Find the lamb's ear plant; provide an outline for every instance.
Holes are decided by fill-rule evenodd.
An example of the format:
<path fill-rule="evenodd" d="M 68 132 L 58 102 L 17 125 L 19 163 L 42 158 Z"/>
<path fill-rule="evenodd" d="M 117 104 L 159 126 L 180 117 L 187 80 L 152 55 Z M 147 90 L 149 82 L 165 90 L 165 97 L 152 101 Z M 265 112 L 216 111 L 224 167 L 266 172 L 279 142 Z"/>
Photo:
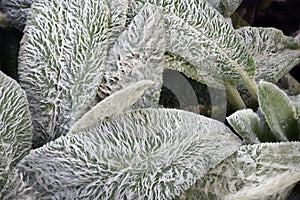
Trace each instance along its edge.
<path fill-rule="evenodd" d="M 157 107 L 159 102 L 160 90 L 163 81 L 162 79 L 164 66 L 163 65 L 163 55 L 165 51 L 165 38 L 163 22 L 163 15 L 160 9 L 152 5 L 144 6 L 133 19 L 126 29 L 118 37 L 109 51 L 108 54 L 104 69 L 104 74 L 99 89 L 99 96 L 101 100 L 113 93 L 128 85 L 141 80 L 151 80 L 156 84 L 145 93 L 142 99 L 137 102 L 135 106 L 136 108 L 147 107 Z"/>
<path fill-rule="evenodd" d="M 286 74 L 295 66 L 300 62 L 300 47 L 295 38 L 290 37 L 283 35 L 282 31 L 272 28 L 250 27 L 243 27 L 236 30 L 239 35 L 241 35 L 247 47 L 247 49 L 252 56 L 254 60 L 256 66 L 255 75 L 255 79 L 258 81 L 263 80 L 275 83 Z"/>
<path fill-rule="evenodd" d="M 182 193 L 197 181 L 204 177 L 207 171 L 235 152 L 241 144 L 239 138 L 231 132 L 229 128 L 220 122 L 186 111 L 167 109 L 146 109 L 127 112 L 76 134 L 69 134 L 49 143 L 38 149 L 34 150 L 18 164 L 17 168 L 2 192 L 4 199 L 15 198 L 30 198 L 34 196 L 40 199 L 151 199 L 170 199 Z"/>
<path fill-rule="evenodd" d="M 67 133 L 71 125 L 75 123 L 88 109 L 96 103 L 96 89 L 99 83 L 102 67 L 107 50 L 108 14 L 108 9 L 105 1 L 83 1 L 79 0 L 73 1 L 67 1 L 51 0 L 49 1 L 37 2 L 32 5 L 30 14 L 28 15 L 19 54 L 19 67 L 20 83 L 26 92 L 32 117 L 33 129 L 33 140 L 35 145 L 40 146 L 58 137 Z"/>
<path fill-rule="evenodd" d="M 21 89 L 17 82 L 4 74 L 0 70 L 0 191 L 5 184 L 7 179 L 8 174 L 12 171 L 14 167 L 24 156 L 28 154 L 32 144 L 31 139 L 32 139 L 31 120 L 29 112 L 28 104 L 25 92 Z"/>
<path fill-rule="evenodd" d="M 144 2 L 152 3 L 161 7 L 164 13 L 165 21 L 167 45 L 167 51 L 177 55 L 184 59 L 194 66 L 190 72 L 185 72 L 189 76 L 200 74 L 206 83 L 212 87 L 221 87 L 218 85 L 212 85 L 216 82 L 224 82 L 228 85 L 234 85 L 243 81 L 245 85 L 254 96 L 256 95 L 256 85 L 254 79 L 254 74 L 255 68 L 254 63 L 241 38 L 223 16 L 205 2 L 199 1 L 195 1 L 179 0 L 174 2 L 137 0 L 132 2 L 133 10 L 138 10 Z M 218 81 L 209 81 L 216 79 Z"/>
<path fill-rule="evenodd" d="M 22 28 L 27 17 L 19 55 L 19 71 L 21 88 L 15 81 L 0 73 L 0 150 L 5 154 L 0 154 L 0 199 L 286 199 L 296 183 L 300 180 L 300 142 L 286 142 L 299 139 L 300 107 L 296 96 L 290 97 L 274 84 L 295 65 L 300 61 L 299 40 L 285 36 L 277 29 L 245 27 L 235 30 L 228 19 L 242 0 L 98 0 L 20 0 L 14 1 L 0 0 L 5 19 Z M 164 67 L 174 69 L 210 87 L 226 90 L 231 104 L 237 108 L 245 108 L 242 91 L 247 88 L 249 96 L 259 103 L 259 110 L 241 109 L 227 118 L 228 122 L 243 140 L 243 142 L 223 123 L 189 112 L 172 109 L 157 109 L 163 80 L 162 76 Z M 267 141 L 286 141 L 281 143 L 263 143 Z M 32 143 L 34 148 L 42 146 L 29 152 Z M 139 109 L 147 107 L 152 109 Z"/>
<path fill-rule="evenodd" d="M 281 199 L 287 199 L 293 187 L 300 179 L 300 142 L 284 142 L 282 143 L 266 143 L 243 146 L 231 156 L 226 159 L 216 167 L 210 170 L 204 178 L 198 180 L 195 184 L 182 194 L 180 195 L 178 199 L 205 199 L 248 200 L 254 200 L 259 199 L 263 200 L 268 199 L 276 200 Z"/>

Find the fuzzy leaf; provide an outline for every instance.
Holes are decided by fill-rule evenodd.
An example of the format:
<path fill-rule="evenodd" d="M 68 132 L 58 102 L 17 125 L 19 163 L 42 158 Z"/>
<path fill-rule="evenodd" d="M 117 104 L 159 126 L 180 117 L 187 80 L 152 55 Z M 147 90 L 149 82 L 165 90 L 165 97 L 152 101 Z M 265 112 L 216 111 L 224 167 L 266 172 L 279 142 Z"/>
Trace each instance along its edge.
<path fill-rule="evenodd" d="M 298 129 L 297 120 L 294 118 L 296 114 L 296 109 L 291 100 L 286 94 L 275 85 L 264 81 L 260 81 L 258 85 L 258 93 L 259 103 L 262 111 L 271 130 L 276 137 L 278 139 L 282 141 L 297 140 L 298 138 Z"/>
<path fill-rule="evenodd" d="M 100 122 L 117 115 L 128 109 L 131 106 L 140 98 L 148 87 L 155 84 L 151 81 L 144 80 L 146 81 L 140 81 L 136 83 L 122 89 L 114 93 L 96 105 L 74 124 L 71 128 L 70 133 L 77 132 L 79 130 L 88 128 L 100 123 Z"/>
<path fill-rule="evenodd" d="M 200 199 L 204 200 L 208 199 L 213 200 L 213 199 L 244 200 L 254 200 L 258 199 L 262 200 L 266 199 L 270 200 L 287 199 L 290 191 L 296 182 L 300 180 L 300 142 L 288 142 L 286 143 L 265 143 L 243 146 L 231 156 L 224 160 L 223 162 L 213 169 L 211 169 L 203 179 L 198 180 L 196 184 L 180 196 L 180 199 Z"/>
<path fill-rule="evenodd" d="M 28 104 L 25 93 L 20 87 L 17 82 L 10 78 L 0 71 L 0 190 L 1 190 L 6 181 L 8 174 L 17 163 L 27 154 L 28 154 L 32 144 L 31 141 L 32 137 L 31 122 L 29 111 Z"/>
<path fill-rule="evenodd" d="M 109 18 L 109 46 L 112 46 L 115 41 L 123 30 L 125 29 L 126 20 L 126 16 L 128 4 L 128 0 L 106 0 L 110 15 Z"/>
<path fill-rule="evenodd" d="M 199 115 L 184 111 L 168 109 L 148 109 L 144 110 L 137 110 L 125 113 L 86 131 L 64 136 L 33 151 L 19 165 L 15 175 L 6 186 L 3 194 L 7 199 L 11 195 L 16 198 L 31 190 L 39 194 L 40 199 L 84 199 L 170 199 L 192 184 L 205 175 L 207 171 L 235 152 L 240 144 L 240 140 L 222 123 Z M 21 190 L 14 185 L 23 185 Z"/>
<path fill-rule="evenodd" d="M 26 91 L 30 105 L 30 110 L 33 118 L 34 136 L 34 142 L 37 147 L 58 137 L 67 133 L 71 125 L 81 117 L 91 106 L 95 104 L 96 88 L 99 83 L 102 69 L 102 65 L 107 50 L 106 46 L 107 20 L 108 15 L 107 11 L 107 7 L 104 1 L 80 0 L 69 0 L 65 1 L 57 0 L 49 0 L 33 4 L 30 14 L 27 19 L 27 25 L 24 31 L 24 36 L 21 43 L 19 58 L 19 72 L 21 85 Z"/>
<path fill-rule="evenodd" d="M 132 83 L 142 80 L 152 80 L 155 84 L 150 90 L 145 93 L 142 99 L 138 101 L 135 105 L 137 108 L 144 107 L 156 107 L 159 101 L 160 89 L 162 85 L 163 67 L 162 59 L 165 51 L 164 31 L 163 22 L 163 16 L 160 10 L 156 7 L 152 5 L 148 5 L 143 8 L 133 19 L 131 23 L 127 29 L 121 33 L 111 49 L 110 49 L 103 79 L 100 88 L 99 95 L 101 99 L 103 99 L 112 93 Z"/>
<path fill-rule="evenodd" d="M 207 2 L 216 9 L 224 16 L 228 17 L 232 15 L 231 14 L 235 13 L 234 12 L 239 6 L 242 2 L 244 0 L 205 0 L 203 1 Z"/>
<path fill-rule="evenodd" d="M 255 76 L 257 81 L 263 80 L 276 83 L 280 78 L 286 74 L 296 65 L 300 62 L 300 47 L 297 43 L 297 39 L 283 35 L 282 31 L 272 28 L 250 27 L 244 27 L 237 30 L 237 33 L 243 37 L 246 44 L 248 48 L 249 53 L 252 55 L 256 65 L 256 69 Z"/>
<path fill-rule="evenodd" d="M 260 142 L 257 136 L 258 135 L 260 134 L 260 120 L 257 114 L 252 111 L 254 110 L 248 109 L 244 110 L 241 110 L 237 111 L 228 117 L 227 118 L 227 119 L 229 123 L 234 129 L 243 139 L 243 141 L 247 144 L 251 144 L 260 143 Z"/>
<path fill-rule="evenodd" d="M 194 66 L 189 62 L 177 55 L 169 53 L 164 54 L 164 64 L 165 68 L 166 68 L 178 71 L 184 74 L 188 77 L 193 79 L 199 82 L 207 85 L 214 88 L 220 88 L 224 89 L 224 85 L 222 80 L 216 78 L 212 75 L 208 75 L 207 72 L 200 70 L 195 70 L 195 66 Z"/>
<path fill-rule="evenodd" d="M 256 89 L 254 85 L 254 75 L 255 67 L 253 61 L 244 44 L 241 37 L 236 34 L 232 26 L 228 24 L 223 16 L 204 2 L 200 1 L 178 0 L 173 1 L 155 0 L 136 0 L 131 3 L 132 10 L 138 10 L 141 5 L 146 2 L 154 4 L 161 7 L 165 15 L 165 21 L 167 45 L 167 51 L 180 56 L 194 66 L 186 75 L 192 77 L 190 74 L 203 74 L 203 77 L 209 86 L 213 87 L 214 78 L 218 80 L 217 82 L 224 80 L 235 84 L 244 80 L 251 90 L 256 93 Z"/>

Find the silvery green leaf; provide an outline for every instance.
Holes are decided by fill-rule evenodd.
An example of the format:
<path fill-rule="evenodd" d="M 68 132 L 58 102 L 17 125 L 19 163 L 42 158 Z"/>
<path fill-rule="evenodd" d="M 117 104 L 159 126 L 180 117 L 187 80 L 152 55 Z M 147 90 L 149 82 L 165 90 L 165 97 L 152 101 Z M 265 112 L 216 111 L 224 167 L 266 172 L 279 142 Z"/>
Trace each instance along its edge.
<path fill-rule="evenodd" d="M 231 16 L 234 12 L 239 6 L 242 2 L 244 0 L 204 0 L 204 1 L 209 3 L 209 4 L 220 12 L 223 16 L 227 16 L 227 17 Z"/>
<path fill-rule="evenodd" d="M 158 199 L 170 199 L 178 195 L 185 189 L 205 175 L 207 171 L 235 152 L 241 144 L 240 140 L 223 123 L 189 112 L 172 109 L 146 109 L 127 112 L 85 131 L 61 137 L 33 151 L 18 164 L 18 169 L 3 190 L 3 195 L 8 198 L 12 195 L 17 198 L 27 191 L 34 191 L 43 199 L 147 199 L 151 200 Z M 21 191 L 15 185 L 23 185 Z"/>
<path fill-rule="evenodd" d="M 224 89 L 224 85 L 222 80 L 216 78 L 212 75 L 210 75 L 206 72 L 201 70 L 195 70 L 195 67 L 183 58 L 177 55 L 170 53 L 166 53 L 164 56 L 164 64 L 165 68 L 176 70 L 195 80 L 199 82 L 207 85 L 210 87 Z"/>
<path fill-rule="evenodd" d="M 298 139 L 298 128 L 297 121 L 294 117 L 296 113 L 296 109 L 291 100 L 284 92 L 275 85 L 271 83 L 263 81 L 260 81 L 258 85 L 258 98 L 260 107 L 262 111 L 271 130 L 276 138 L 282 141 L 290 141 Z"/>
<path fill-rule="evenodd" d="M 258 81 L 262 79 L 266 81 L 272 82 L 276 82 L 283 76 L 292 68 L 300 62 L 300 47 L 297 43 L 297 39 L 283 35 L 282 31 L 273 28 L 251 27 L 243 27 L 239 29 L 238 28 L 237 33 L 242 36 L 248 48 L 249 53 L 252 55 L 256 65 L 255 79 Z"/>
<path fill-rule="evenodd" d="M 47 0 L 32 5 L 30 14 L 27 19 L 27 23 L 21 43 L 19 58 L 19 67 L 20 81 L 21 85 L 26 91 L 30 105 L 30 110 L 32 115 L 34 131 L 34 145 L 39 146 L 58 137 L 67 133 L 71 125 L 76 121 L 94 104 L 98 85 L 100 80 L 101 72 L 103 69 L 102 65 L 107 52 L 106 41 L 108 15 L 107 6 L 103 0 L 97 1 L 68 0 L 64 1 L 58 0 Z"/>
<path fill-rule="evenodd" d="M 154 84 L 152 81 L 144 80 L 146 81 L 140 81 L 122 89 L 114 93 L 99 103 L 95 106 L 89 111 L 72 126 L 69 132 L 72 133 L 76 132 L 80 130 L 86 129 L 100 123 L 100 122 L 117 115 L 121 113 L 129 108 L 141 97 L 148 87 Z"/>
<path fill-rule="evenodd" d="M 180 199 L 200 199 L 204 200 L 208 199 L 249 200 L 263 200 L 267 199 L 270 200 L 287 199 L 289 194 L 295 183 L 297 183 L 300 179 L 300 142 L 285 142 L 283 143 L 264 143 L 245 146 L 240 147 L 238 151 L 226 159 L 214 168 L 209 171 L 204 178 L 197 181 L 195 185 L 191 187 L 184 193 L 180 197 Z"/>
<path fill-rule="evenodd" d="M 252 111 L 254 110 L 248 109 L 244 109 L 246 110 L 241 110 L 237 111 L 228 117 L 227 118 L 227 119 L 229 123 L 234 129 L 243 139 L 244 143 L 249 144 L 251 144 L 260 143 L 260 142 L 257 136 L 261 130 L 260 129 L 260 120 L 257 114 Z"/>
<path fill-rule="evenodd" d="M 162 85 L 163 65 L 162 60 L 165 49 L 163 18 L 161 11 L 156 7 L 152 5 L 147 6 L 143 7 L 137 15 L 133 18 L 131 23 L 126 30 L 122 32 L 110 50 L 108 54 L 107 64 L 106 64 L 104 76 L 100 86 L 99 95 L 101 99 L 103 99 L 112 93 L 132 83 L 142 80 L 151 80 L 156 84 L 144 94 L 142 99 L 138 101 L 134 106 L 138 108 L 145 107 L 156 107 L 159 101 L 160 89 Z"/>
<path fill-rule="evenodd" d="M 178 55 L 193 65 L 195 71 L 199 71 L 208 77 L 203 76 L 208 83 L 212 79 L 225 80 L 234 84 L 245 81 L 245 83 L 252 92 L 256 94 L 256 86 L 254 82 L 254 74 L 255 68 L 254 63 L 244 44 L 241 37 L 235 31 L 232 26 L 228 24 L 224 17 L 214 9 L 207 5 L 207 3 L 200 1 L 178 0 L 172 1 L 136 0 L 131 2 L 132 10 L 138 10 L 141 5 L 146 2 L 154 4 L 161 7 L 165 15 L 165 22 L 167 45 L 167 51 Z M 198 72 L 190 72 L 195 74 Z"/>
<path fill-rule="evenodd" d="M 1 0 L 0 3 L 0 10 L 7 21 L 11 23 L 15 28 L 21 31 L 24 29 L 25 24 L 27 15 L 30 9 L 31 4 L 34 2 L 40 1 L 38 0 Z"/>
<path fill-rule="evenodd" d="M 27 154 L 28 154 L 32 144 L 31 141 L 32 137 L 31 122 L 28 105 L 25 92 L 21 89 L 17 82 L 10 78 L 0 71 L 0 191 L 5 184 L 8 174 L 19 161 Z"/>
<path fill-rule="evenodd" d="M 125 28 L 126 20 L 126 16 L 128 5 L 128 0 L 106 0 L 109 11 L 109 46 L 113 46 L 112 45 L 118 37 L 120 34 Z"/>

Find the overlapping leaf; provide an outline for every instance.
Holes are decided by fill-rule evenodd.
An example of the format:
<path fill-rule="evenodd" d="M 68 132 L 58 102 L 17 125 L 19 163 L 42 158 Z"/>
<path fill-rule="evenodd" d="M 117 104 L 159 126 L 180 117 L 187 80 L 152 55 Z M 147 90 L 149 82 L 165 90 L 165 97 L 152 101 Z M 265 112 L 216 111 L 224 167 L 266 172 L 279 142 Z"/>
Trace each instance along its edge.
<path fill-rule="evenodd" d="M 283 35 L 282 31 L 272 28 L 250 27 L 244 27 L 237 30 L 237 33 L 242 36 L 248 48 L 249 53 L 252 55 L 256 65 L 255 79 L 258 81 L 262 79 L 266 81 L 276 82 L 289 71 L 293 67 L 300 62 L 300 47 L 298 44 L 296 39 Z"/>
<path fill-rule="evenodd" d="M 6 181 L 8 174 L 17 163 L 28 153 L 32 145 L 31 141 L 32 137 L 31 122 L 29 111 L 28 104 L 25 93 L 16 82 L 12 79 L 5 75 L 0 71 L 0 190 L 1 190 Z"/>
<path fill-rule="evenodd" d="M 156 6 L 148 5 L 143 8 L 133 19 L 131 23 L 126 30 L 122 32 L 109 52 L 104 75 L 100 88 L 99 95 L 101 99 L 103 99 L 112 93 L 132 83 L 142 80 L 151 80 L 156 84 L 144 94 L 142 100 L 139 100 L 135 106 L 139 108 L 142 107 L 156 107 L 159 101 L 160 89 L 162 85 L 163 64 L 162 61 L 165 50 L 164 30 L 163 21 L 163 16 L 160 10 Z"/>
<path fill-rule="evenodd" d="M 200 71 L 207 74 L 206 81 L 208 85 L 213 86 L 211 79 L 225 80 L 234 84 L 243 81 L 252 93 L 256 93 L 256 87 L 254 81 L 254 75 L 255 67 L 252 58 L 248 53 L 241 38 L 235 32 L 231 25 L 228 24 L 223 16 L 204 2 L 200 1 L 192 1 L 184 0 L 168 1 L 162 0 L 158 1 L 150 0 L 136 0 L 131 3 L 134 10 L 138 10 L 143 3 L 152 3 L 163 8 L 165 15 L 167 46 L 167 50 L 180 56 L 194 66 L 194 71 Z M 197 74 L 197 72 L 189 72 L 192 74 Z M 192 76 L 188 74 L 186 76 Z"/>
<path fill-rule="evenodd" d="M 260 81 L 258 87 L 258 93 L 259 103 L 262 111 L 271 130 L 278 140 L 283 141 L 290 141 L 298 139 L 298 126 L 297 121 L 295 118 L 296 113 L 296 109 L 289 97 L 281 90 L 275 85 L 264 81 Z"/>
<path fill-rule="evenodd" d="M 235 152 L 240 144 L 240 140 L 223 124 L 217 121 L 185 111 L 166 109 L 147 109 L 133 111 L 123 114 L 108 121 L 85 131 L 61 137 L 53 142 L 31 152 L 18 166 L 15 176 L 8 182 L 3 193 L 7 199 L 11 195 L 15 198 L 25 195 L 34 196 L 29 191 L 36 192 L 40 199 L 61 199 L 66 198 L 73 199 L 170 199 L 180 193 L 205 175 L 207 171 Z M 13 186 L 16 185 L 22 185 L 22 190 Z"/>
<path fill-rule="evenodd" d="M 216 167 L 208 172 L 208 174 L 202 179 L 197 181 L 197 183 L 187 191 L 180 196 L 180 199 L 219 199 L 238 200 L 242 199 L 245 200 L 266 199 L 270 200 L 287 199 L 290 191 L 296 182 L 300 180 L 300 142 L 287 142 L 285 143 L 266 143 L 244 146 L 240 147 L 238 151 L 226 159 Z"/>
<path fill-rule="evenodd" d="M 37 147 L 64 134 L 66 134 L 72 124 L 77 120 L 94 104 L 96 93 L 96 88 L 100 80 L 102 65 L 107 50 L 106 45 L 106 39 L 108 15 L 107 6 L 103 0 L 98 1 L 66 0 L 68 1 L 54 0 L 49 0 L 33 4 L 30 15 L 28 17 L 23 39 L 22 39 L 19 57 L 19 70 L 21 85 L 26 91 L 30 105 L 30 110 L 33 118 L 34 136 L 34 141 Z"/>
<path fill-rule="evenodd" d="M 251 144 L 260 143 L 259 139 L 258 139 L 257 135 L 259 135 L 261 131 L 260 128 L 260 120 L 257 114 L 252 111 L 254 110 L 248 109 L 244 110 L 241 110 L 237 111 L 228 117 L 227 118 L 227 119 L 229 123 L 234 129 L 243 139 L 246 144 Z"/>
<path fill-rule="evenodd" d="M 96 105 L 74 124 L 71 128 L 69 132 L 73 133 L 79 130 L 88 128 L 100 123 L 100 122 L 117 115 L 121 113 L 132 106 L 143 94 L 148 87 L 155 84 L 151 81 L 144 80 L 146 81 L 140 81 L 122 89 L 114 93 Z"/>

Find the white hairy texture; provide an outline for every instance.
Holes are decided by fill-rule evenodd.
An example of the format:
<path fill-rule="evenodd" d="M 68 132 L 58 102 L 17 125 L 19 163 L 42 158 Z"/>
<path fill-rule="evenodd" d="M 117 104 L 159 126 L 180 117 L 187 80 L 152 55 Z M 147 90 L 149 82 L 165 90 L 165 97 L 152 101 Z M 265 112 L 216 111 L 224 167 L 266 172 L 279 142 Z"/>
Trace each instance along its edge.
<path fill-rule="evenodd" d="M 108 43 L 109 47 L 111 47 L 120 34 L 125 28 L 126 22 L 126 16 L 128 5 L 128 0 L 106 0 L 109 11 L 109 39 Z"/>
<path fill-rule="evenodd" d="M 296 39 L 283 35 L 282 31 L 273 28 L 251 27 L 244 27 L 237 30 L 237 33 L 242 36 L 249 52 L 253 57 L 256 66 L 255 79 L 258 81 L 263 80 L 272 82 L 276 82 L 286 74 L 296 65 L 300 62 L 300 47 Z"/>
<path fill-rule="evenodd" d="M 250 109 L 244 109 L 246 110 L 241 110 L 237 111 L 228 117 L 227 116 L 227 120 L 229 123 L 234 129 L 243 139 L 244 143 L 249 144 L 251 144 L 260 143 L 260 142 L 257 136 L 260 135 L 260 121 L 259 116 Z"/>
<path fill-rule="evenodd" d="M 121 113 L 129 108 L 143 95 L 146 89 L 150 86 L 154 84 L 152 81 L 146 80 L 144 81 L 140 81 L 122 89 L 114 93 L 96 105 L 74 124 L 71 128 L 69 132 L 72 133 L 76 132 L 80 130 L 88 128 L 98 124 L 102 121 L 106 120 Z"/>
<path fill-rule="evenodd" d="M 27 154 L 28 154 L 31 147 L 32 132 L 31 127 L 31 121 L 29 111 L 28 104 L 25 93 L 20 87 L 17 82 L 12 79 L 4 74 L 0 70 L 0 190 L 4 185 L 6 181 L 8 174 L 19 161 Z"/>
<path fill-rule="evenodd" d="M 223 199 L 242 200 L 266 199 L 270 200 L 287 199 L 289 194 L 295 183 L 300 180 L 300 142 L 285 142 L 283 143 L 264 143 L 245 146 L 240 147 L 238 151 L 226 159 L 216 167 L 210 170 L 204 178 L 200 180 L 192 187 L 182 195 L 180 199 Z"/>
<path fill-rule="evenodd" d="M 178 55 L 190 63 L 195 67 L 185 72 L 190 77 L 200 74 L 204 78 L 208 85 L 213 86 L 213 83 L 225 80 L 234 84 L 240 83 L 244 81 L 249 82 L 253 81 L 255 69 L 254 63 L 244 44 L 242 39 L 228 23 L 223 16 L 205 2 L 201 1 L 177 0 L 131 0 L 131 10 L 137 10 L 145 3 L 151 3 L 160 7 L 163 11 L 165 15 L 165 19 L 167 46 L 167 51 Z"/>
<path fill-rule="evenodd" d="M 27 19 L 27 24 L 21 44 L 19 56 L 19 64 L 20 84 L 27 94 L 33 121 L 34 132 L 34 136 L 33 140 L 35 145 L 39 146 L 58 137 L 67 133 L 71 125 L 81 117 L 89 108 L 95 104 L 95 100 L 97 89 L 103 69 L 102 65 L 106 55 L 107 50 L 106 39 L 108 19 L 108 11 L 104 0 L 95 1 L 91 0 L 48 0 L 33 4 L 31 11 Z"/>
<path fill-rule="evenodd" d="M 142 99 L 137 102 L 134 107 L 138 108 L 145 107 L 157 107 L 158 101 L 159 101 L 160 91 L 162 84 L 163 66 L 162 61 L 165 50 L 164 30 L 163 21 L 163 16 L 160 10 L 155 6 L 151 5 L 147 5 L 133 18 L 126 30 L 122 32 L 109 52 L 104 75 L 100 88 L 99 95 L 101 99 L 103 99 L 113 93 L 128 85 L 141 80 L 152 80 L 155 84 L 143 95 Z"/>
<path fill-rule="evenodd" d="M 164 199 L 171 199 L 194 184 L 205 175 L 207 171 L 235 152 L 241 144 L 240 140 L 223 124 L 217 121 L 185 111 L 168 109 L 147 109 L 128 112 L 113 118 L 90 129 L 74 134 L 68 134 L 33 151 L 18 164 L 18 170 L 15 176 L 21 176 L 9 182 L 4 192 L 6 196 L 13 194 L 20 197 L 23 193 L 13 186 L 21 183 L 25 184 L 24 191 L 35 191 L 43 199 L 147 199 L 151 200 Z"/>
<path fill-rule="evenodd" d="M 291 141 L 298 140 L 298 125 L 297 121 L 294 116 L 296 115 L 296 109 L 291 99 L 287 95 L 287 94 L 275 85 L 271 83 L 263 81 L 260 81 L 258 85 L 258 98 L 260 107 L 270 128 L 273 133 L 275 137 L 281 141 Z"/>

